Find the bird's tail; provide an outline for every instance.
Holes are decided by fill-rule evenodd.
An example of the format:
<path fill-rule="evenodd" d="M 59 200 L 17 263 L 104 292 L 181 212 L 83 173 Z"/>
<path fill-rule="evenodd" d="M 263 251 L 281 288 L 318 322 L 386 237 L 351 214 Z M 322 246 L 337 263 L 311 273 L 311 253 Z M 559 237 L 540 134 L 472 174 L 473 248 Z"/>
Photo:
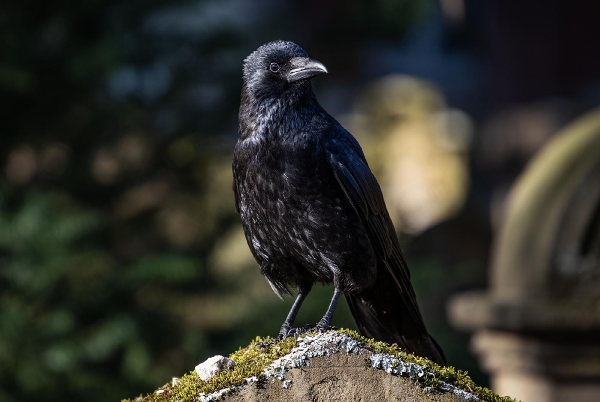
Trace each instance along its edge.
<path fill-rule="evenodd" d="M 405 290 L 400 288 L 386 269 L 379 269 L 375 284 L 367 290 L 360 293 L 345 294 L 352 314 L 360 332 L 364 336 L 389 343 L 395 343 L 409 353 L 426 358 L 440 365 L 445 365 L 445 357 L 442 350 L 435 340 L 427 333 L 416 304 L 406 303 Z M 415 307 L 418 311 L 409 311 Z"/>

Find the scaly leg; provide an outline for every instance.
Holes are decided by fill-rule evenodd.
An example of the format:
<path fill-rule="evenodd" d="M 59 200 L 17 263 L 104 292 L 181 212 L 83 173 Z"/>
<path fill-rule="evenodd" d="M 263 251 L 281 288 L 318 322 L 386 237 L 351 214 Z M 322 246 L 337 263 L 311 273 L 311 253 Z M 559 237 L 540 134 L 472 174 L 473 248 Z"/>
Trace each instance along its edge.
<path fill-rule="evenodd" d="M 341 291 L 337 288 L 335 288 L 334 293 L 329 306 L 324 317 L 321 319 L 317 325 L 317 329 L 320 331 L 324 331 L 330 328 L 330 326 L 334 311 L 341 293 Z"/>
<path fill-rule="evenodd" d="M 311 287 L 298 287 L 298 293 L 297 297 L 290 310 L 281 328 L 278 335 L 278 339 L 283 339 L 290 336 L 290 331 L 292 331 L 293 324 L 297 314 L 306 296 L 310 292 Z"/>

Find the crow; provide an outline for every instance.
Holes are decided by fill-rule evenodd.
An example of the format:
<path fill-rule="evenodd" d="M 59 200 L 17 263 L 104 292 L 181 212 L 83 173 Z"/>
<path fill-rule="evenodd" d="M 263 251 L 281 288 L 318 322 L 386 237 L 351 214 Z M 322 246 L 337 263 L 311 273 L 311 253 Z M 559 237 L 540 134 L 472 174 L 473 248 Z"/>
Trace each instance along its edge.
<path fill-rule="evenodd" d="M 315 283 L 333 283 L 335 291 L 327 311 L 315 328 L 328 330 L 339 296 L 344 293 L 360 333 L 367 337 L 398 345 L 409 352 L 443 365 L 445 360 L 442 350 L 426 330 L 410 280 L 410 275 L 379 186 L 356 139 L 319 105 L 312 88 L 310 79 L 328 72 L 323 64 L 310 58 L 302 48 L 293 42 L 277 40 L 261 46 L 244 60 L 238 135 L 232 162 L 236 208 L 241 217 L 247 243 L 263 274 L 275 293 L 280 297 L 296 287 L 297 297 L 279 332 L 280 338 L 299 334 L 293 323 L 302 303 Z"/>

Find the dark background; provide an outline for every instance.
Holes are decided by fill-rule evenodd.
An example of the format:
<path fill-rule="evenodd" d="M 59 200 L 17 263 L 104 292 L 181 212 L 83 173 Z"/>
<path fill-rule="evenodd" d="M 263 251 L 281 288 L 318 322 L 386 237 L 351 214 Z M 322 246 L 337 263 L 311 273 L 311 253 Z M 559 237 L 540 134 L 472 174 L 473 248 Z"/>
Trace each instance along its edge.
<path fill-rule="evenodd" d="M 504 195 L 532 155 L 565 124 L 600 102 L 600 59 L 597 18 L 600 4 L 589 1 L 361 0 L 257 1 L 245 0 L 185 1 L 91 0 L 73 1 L 5 0 L 0 6 L 0 332 L 0 401 L 76 400 L 107 401 L 149 392 L 215 354 L 228 354 L 257 336 L 275 335 L 292 301 L 279 301 L 262 278 L 247 249 L 233 203 L 230 162 L 235 141 L 243 59 L 261 44 L 279 38 L 297 42 L 331 71 L 313 82 L 321 104 L 359 138 L 383 187 L 389 207 L 396 220 L 426 323 L 446 352 L 450 364 L 469 371 L 477 382 L 487 383 L 468 350 L 468 335 L 456 332 L 447 324 L 445 303 L 452 294 L 485 285 L 490 246 L 502 212 Z M 315 288 L 298 318 L 299 323 L 319 321 L 328 303 L 331 288 Z M 354 327 L 344 303 L 334 316 L 334 326 Z M 401 73 L 381 83 L 380 77 Z"/>

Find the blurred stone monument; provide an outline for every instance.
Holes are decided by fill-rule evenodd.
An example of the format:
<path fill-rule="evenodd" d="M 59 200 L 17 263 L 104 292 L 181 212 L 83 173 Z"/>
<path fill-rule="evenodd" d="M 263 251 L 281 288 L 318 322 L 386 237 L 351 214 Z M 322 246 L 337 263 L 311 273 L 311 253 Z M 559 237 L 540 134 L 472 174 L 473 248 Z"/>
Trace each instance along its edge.
<path fill-rule="evenodd" d="M 525 402 L 600 401 L 600 108 L 570 124 L 540 152 L 511 190 L 503 221 L 495 240 L 491 263 L 490 290 L 459 295 L 449 304 L 449 315 L 454 326 L 475 332 L 472 347 L 484 369 L 490 373 L 492 389 L 501 395 L 509 395 Z"/>

